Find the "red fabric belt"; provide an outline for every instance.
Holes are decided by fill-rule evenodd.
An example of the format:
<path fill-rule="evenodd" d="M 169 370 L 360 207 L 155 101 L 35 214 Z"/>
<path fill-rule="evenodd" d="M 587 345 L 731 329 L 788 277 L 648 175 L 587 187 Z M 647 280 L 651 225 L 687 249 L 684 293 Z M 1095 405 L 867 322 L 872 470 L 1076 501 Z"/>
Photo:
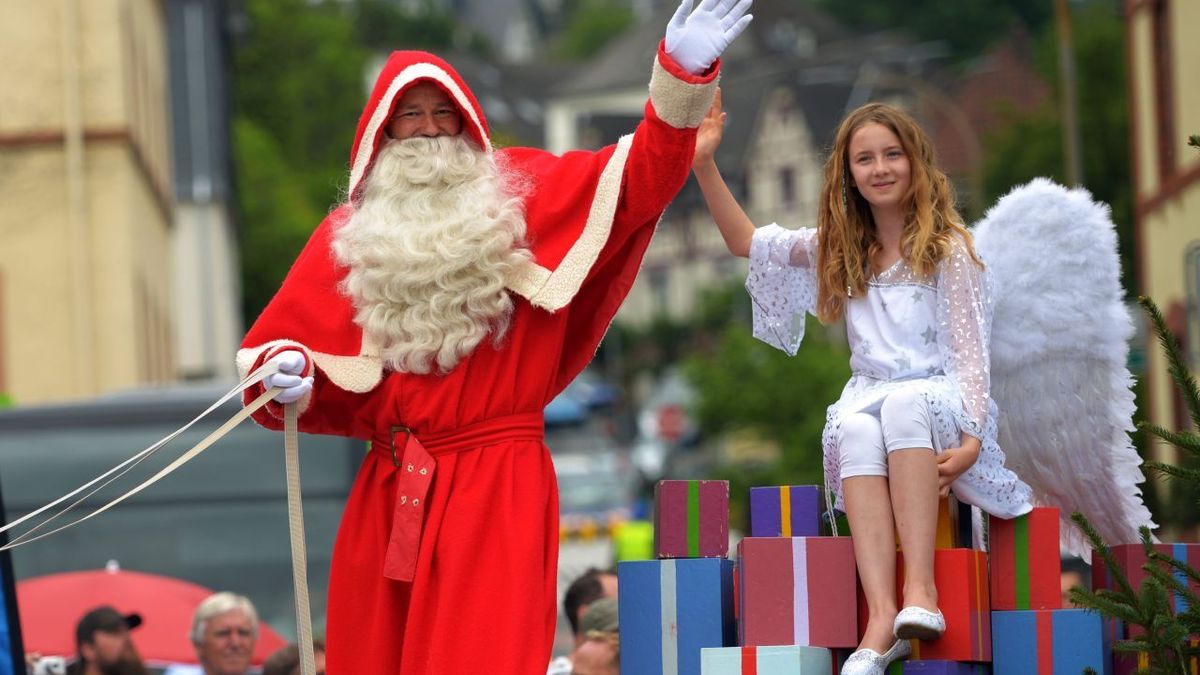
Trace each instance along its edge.
<path fill-rule="evenodd" d="M 436 467 L 435 457 L 499 443 L 514 441 L 544 441 L 543 415 L 539 412 L 518 414 L 486 420 L 444 432 L 417 433 L 403 425 L 392 425 L 387 432 L 379 432 L 371 442 L 372 451 L 381 454 L 393 463 L 399 473 L 392 525 L 384 562 L 383 576 L 394 580 L 411 582 L 414 578 L 427 498 Z"/>

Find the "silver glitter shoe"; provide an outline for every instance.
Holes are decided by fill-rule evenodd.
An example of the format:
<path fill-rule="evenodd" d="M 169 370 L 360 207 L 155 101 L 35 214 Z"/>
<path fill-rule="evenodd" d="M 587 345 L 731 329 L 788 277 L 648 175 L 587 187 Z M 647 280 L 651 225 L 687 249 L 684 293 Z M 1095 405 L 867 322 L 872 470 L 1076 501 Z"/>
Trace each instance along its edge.
<path fill-rule="evenodd" d="M 940 610 L 935 613 L 916 606 L 910 606 L 902 609 L 898 614 L 895 620 L 893 630 L 895 636 L 900 639 L 907 640 L 913 639 L 924 640 L 935 640 L 943 634 L 946 628 L 944 616 Z"/>
<path fill-rule="evenodd" d="M 907 659 L 911 654 L 911 644 L 906 640 L 897 640 L 883 655 L 868 648 L 858 649 L 847 658 L 840 671 L 841 675 L 886 675 L 888 667 L 893 661 Z"/>

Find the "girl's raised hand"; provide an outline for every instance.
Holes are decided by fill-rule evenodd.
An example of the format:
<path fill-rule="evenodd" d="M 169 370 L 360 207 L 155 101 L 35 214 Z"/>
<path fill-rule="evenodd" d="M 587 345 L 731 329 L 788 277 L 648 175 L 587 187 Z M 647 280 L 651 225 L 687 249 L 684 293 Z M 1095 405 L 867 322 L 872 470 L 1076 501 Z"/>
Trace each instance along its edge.
<path fill-rule="evenodd" d="M 717 88 L 713 102 L 705 117 L 701 122 L 697 130 L 696 145 L 693 161 L 693 167 L 713 162 L 715 153 L 721 142 L 726 115 L 722 110 L 721 99 L 721 89 Z"/>

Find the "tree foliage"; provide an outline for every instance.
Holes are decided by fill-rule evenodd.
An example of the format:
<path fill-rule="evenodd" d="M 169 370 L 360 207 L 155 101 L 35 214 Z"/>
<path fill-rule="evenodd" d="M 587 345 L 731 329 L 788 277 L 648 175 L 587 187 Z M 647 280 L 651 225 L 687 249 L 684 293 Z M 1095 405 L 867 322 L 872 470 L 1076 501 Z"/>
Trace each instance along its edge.
<path fill-rule="evenodd" d="M 1190 642 L 1189 637 L 1200 634 L 1200 598 L 1187 587 L 1200 582 L 1200 572 L 1186 564 L 1154 550 L 1148 528 L 1140 528 L 1147 561 L 1142 567 L 1147 576 L 1138 589 L 1132 587 L 1124 570 L 1120 569 L 1110 551 L 1084 516 L 1076 512 L 1073 517 L 1101 556 L 1115 585 L 1115 589 L 1091 591 L 1077 587 L 1071 591 L 1072 598 L 1079 606 L 1097 610 L 1106 617 L 1120 620 L 1128 626 L 1140 626 L 1144 632 L 1139 638 L 1119 641 L 1113 648 L 1121 652 L 1142 652 L 1148 656 L 1149 668 L 1143 671 L 1154 675 L 1187 675 L 1189 661 L 1200 655 L 1200 648 Z M 1195 464 L 1200 457 L 1200 389 L 1188 369 L 1177 340 L 1168 329 L 1156 305 L 1147 298 L 1139 298 L 1140 302 L 1150 317 L 1158 340 L 1168 359 L 1168 370 L 1180 392 L 1189 413 L 1192 430 L 1173 431 L 1144 423 L 1138 424 L 1143 430 L 1178 447 L 1185 455 L 1185 464 L 1179 465 L 1148 461 L 1144 466 L 1151 472 L 1171 477 L 1195 490 L 1200 487 L 1200 471 Z M 1174 612 L 1175 598 L 1183 598 L 1184 609 Z"/>
<path fill-rule="evenodd" d="M 1074 10 L 1072 24 L 1079 127 L 1083 162 L 1083 184 L 1096 198 L 1110 205 L 1118 233 L 1120 258 L 1128 292 L 1135 293 L 1133 218 L 1130 169 L 1128 96 L 1126 91 L 1123 28 L 1121 18 L 1108 0 L 1088 0 Z M 1056 35 L 1053 25 L 1047 25 L 1038 40 L 1034 55 L 1035 65 L 1045 79 L 1053 84 L 1056 94 L 1044 107 L 1027 115 L 1010 114 L 1008 124 L 985 141 L 984 188 L 986 204 L 990 204 L 1014 187 L 1038 176 L 1045 176 L 1066 183 L 1062 128 L 1059 110 L 1061 83 L 1058 76 Z"/>
<path fill-rule="evenodd" d="M 407 10 L 392 0 L 358 0 L 354 23 L 360 43 L 369 48 L 387 52 L 396 49 L 437 49 L 452 44 L 456 31 L 456 25 L 452 16 L 436 9 L 431 3 L 427 2 L 413 11 Z"/>
<path fill-rule="evenodd" d="M 1008 0 L 1002 3 L 991 0 L 910 0 L 906 2 L 891 0 L 817 0 L 817 4 L 847 25 L 862 29 L 877 29 L 902 30 L 922 40 L 946 42 L 953 60 L 961 61 L 980 54 L 997 39 L 1005 36 L 1015 23 L 1019 22 L 1037 31 L 1049 22 L 1053 6 L 1050 0 Z"/>
<path fill-rule="evenodd" d="M 247 317 L 253 318 L 265 306 L 287 272 L 292 262 L 325 211 L 296 178 L 298 173 L 286 160 L 277 140 L 250 119 L 242 116 L 235 119 L 234 130 L 235 139 L 234 158 L 238 179 L 238 203 L 241 221 L 241 255 L 243 294 L 243 307 Z"/>
<path fill-rule="evenodd" d="M 359 43 L 348 10 L 337 2 L 311 3 L 300 0 L 248 0 L 245 7 L 249 26 L 235 52 L 233 145 L 240 228 L 244 311 L 249 319 L 256 316 L 281 282 L 291 262 L 331 205 L 336 204 L 347 174 L 349 151 L 366 96 L 363 81 L 367 52 Z"/>
<path fill-rule="evenodd" d="M 596 54 L 613 38 L 625 30 L 633 22 L 633 15 L 628 3 L 619 3 L 612 0 L 580 0 L 569 13 L 564 29 L 558 39 L 556 51 L 557 56 L 569 60 L 583 60 Z"/>
<path fill-rule="evenodd" d="M 752 337 L 748 325 L 732 324 L 720 335 L 720 341 L 712 352 L 693 355 L 685 361 L 685 372 L 698 393 L 695 411 L 702 431 L 710 438 L 747 431 L 764 440 L 778 444 L 782 455 L 777 463 L 765 466 L 721 467 L 716 475 L 731 482 L 731 511 L 736 522 L 738 514 L 744 513 L 744 501 L 753 485 L 822 484 L 822 436 L 827 406 L 836 399 L 849 376 L 847 349 L 831 343 L 825 329 L 810 316 L 804 344 L 796 356 L 792 357 Z"/>

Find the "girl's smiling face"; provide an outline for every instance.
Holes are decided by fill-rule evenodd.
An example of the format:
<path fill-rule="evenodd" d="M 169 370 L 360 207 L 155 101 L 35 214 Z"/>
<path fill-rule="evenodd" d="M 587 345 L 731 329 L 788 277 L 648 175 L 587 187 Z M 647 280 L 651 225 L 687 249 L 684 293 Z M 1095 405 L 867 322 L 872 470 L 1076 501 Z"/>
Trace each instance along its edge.
<path fill-rule="evenodd" d="M 896 134 L 887 127 L 878 123 L 869 123 L 853 132 L 848 148 L 848 157 L 852 184 L 875 211 L 889 211 L 900 208 L 911 186 L 911 169 L 908 156 Z"/>

